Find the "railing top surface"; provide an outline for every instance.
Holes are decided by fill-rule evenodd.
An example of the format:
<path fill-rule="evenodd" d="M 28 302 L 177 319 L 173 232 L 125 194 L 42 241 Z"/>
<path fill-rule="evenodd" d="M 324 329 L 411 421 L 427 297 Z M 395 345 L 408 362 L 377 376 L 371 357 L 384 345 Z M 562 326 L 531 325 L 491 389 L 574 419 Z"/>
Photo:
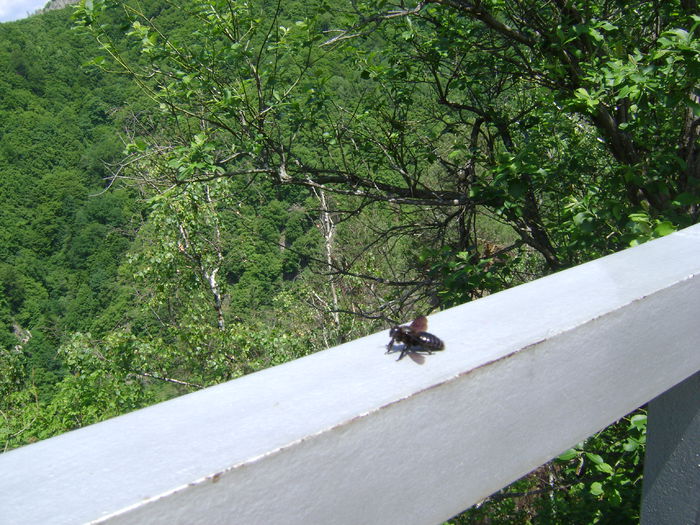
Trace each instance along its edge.
<path fill-rule="evenodd" d="M 302 444 L 332 429 L 339 429 L 371 414 L 551 340 L 573 328 L 588 323 L 700 274 L 700 226 L 694 226 L 672 235 L 431 316 L 429 330 L 445 340 L 446 350 L 428 357 L 421 363 L 383 353 L 389 334 L 385 331 L 276 367 L 0 455 L 0 523 L 83 523 L 177 493 L 221 474 Z M 687 363 L 689 375 L 699 367 L 697 360 Z M 661 370 L 658 389 L 669 388 Z M 469 408 L 477 411 L 479 399 Z"/>

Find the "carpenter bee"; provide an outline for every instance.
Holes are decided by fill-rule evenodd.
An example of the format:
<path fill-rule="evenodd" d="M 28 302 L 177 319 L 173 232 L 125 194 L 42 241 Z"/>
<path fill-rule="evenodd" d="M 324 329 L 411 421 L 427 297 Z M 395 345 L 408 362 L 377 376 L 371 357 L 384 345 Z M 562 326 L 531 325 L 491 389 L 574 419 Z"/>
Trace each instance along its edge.
<path fill-rule="evenodd" d="M 419 316 L 410 325 L 395 325 L 390 330 L 390 335 L 391 339 L 387 346 L 387 353 L 391 353 L 395 343 L 403 343 L 400 355 L 397 360 L 401 360 L 405 355 L 414 352 L 425 352 L 431 355 L 433 351 L 438 351 L 443 350 L 445 346 L 443 341 L 436 336 L 425 331 L 427 328 L 427 318 L 424 316 Z"/>

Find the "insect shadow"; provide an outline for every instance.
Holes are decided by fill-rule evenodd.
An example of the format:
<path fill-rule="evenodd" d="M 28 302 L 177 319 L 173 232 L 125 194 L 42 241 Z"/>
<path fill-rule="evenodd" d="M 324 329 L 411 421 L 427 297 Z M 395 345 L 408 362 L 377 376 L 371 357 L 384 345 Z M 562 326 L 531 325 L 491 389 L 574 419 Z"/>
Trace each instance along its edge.
<path fill-rule="evenodd" d="M 397 361 L 401 360 L 404 356 L 408 356 L 412 361 L 422 366 L 425 362 L 425 354 L 429 352 L 414 349 L 412 348 L 407 349 L 405 345 L 401 344 L 396 346 L 392 349 L 385 352 L 387 354 L 401 353 L 397 359 Z"/>

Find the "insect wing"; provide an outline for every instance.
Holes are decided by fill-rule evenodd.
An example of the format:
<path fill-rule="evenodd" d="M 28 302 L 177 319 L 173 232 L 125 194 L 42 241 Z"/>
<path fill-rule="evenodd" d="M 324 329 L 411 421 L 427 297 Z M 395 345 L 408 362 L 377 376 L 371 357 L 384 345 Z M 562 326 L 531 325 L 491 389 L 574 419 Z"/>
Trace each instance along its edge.
<path fill-rule="evenodd" d="M 419 316 L 410 324 L 410 328 L 417 332 L 423 332 L 427 330 L 428 323 L 426 316 Z"/>
<path fill-rule="evenodd" d="M 421 354 L 416 352 L 409 352 L 408 355 L 411 360 L 417 364 L 422 365 L 425 363 L 425 359 L 424 355 Z"/>

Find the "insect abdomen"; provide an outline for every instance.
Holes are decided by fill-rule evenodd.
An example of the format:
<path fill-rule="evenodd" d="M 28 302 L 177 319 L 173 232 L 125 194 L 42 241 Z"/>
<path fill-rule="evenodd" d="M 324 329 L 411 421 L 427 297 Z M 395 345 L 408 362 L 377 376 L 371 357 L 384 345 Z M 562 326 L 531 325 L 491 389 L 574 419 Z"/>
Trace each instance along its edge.
<path fill-rule="evenodd" d="M 444 344 L 442 340 L 430 333 L 426 332 L 421 332 L 418 336 L 421 345 L 427 349 L 432 350 L 440 350 L 444 349 Z"/>

